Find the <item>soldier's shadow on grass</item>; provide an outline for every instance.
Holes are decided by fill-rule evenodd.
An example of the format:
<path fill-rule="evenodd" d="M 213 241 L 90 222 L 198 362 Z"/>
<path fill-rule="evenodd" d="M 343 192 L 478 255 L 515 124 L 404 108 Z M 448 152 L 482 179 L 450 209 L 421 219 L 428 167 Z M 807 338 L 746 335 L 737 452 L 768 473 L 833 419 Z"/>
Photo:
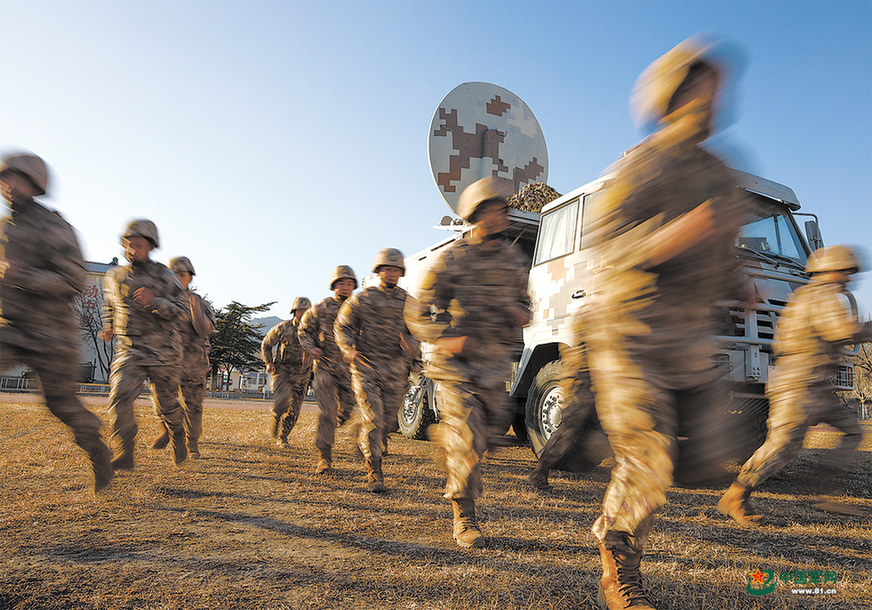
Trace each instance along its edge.
<path fill-rule="evenodd" d="M 192 510 L 198 518 L 224 522 L 238 526 L 250 526 L 260 528 L 282 536 L 326 541 L 347 547 L 412 560 L 434 560 L 455 565 L 459 563 L 476 564 L 485 559 L 500 569 L 512 569 L 524 574 L 530 570 L 527 562 L 508 559 L 499 551 L 553 551 L 555 546 L 513 537 L 491 537 L 487 550 L 498 551 L 484 556 L 480 550 L 458 548 L 450 538 L 450 522 L 446 519 L 445 537 L 451 546 L 444 547 L 405 541 L 392 540 L 365 535 L 342 532 L 326 527 L 314 527 L 242 512 L 228 512 L 205 509 Z M 559 549 L 569 554 L 593 555 L 597 552 L 588 545 L 558 545 Z M 192 512 L 191 508 L 181 507 L 156 506 L 150 508 L 158 512 L 182 514 Z"/>

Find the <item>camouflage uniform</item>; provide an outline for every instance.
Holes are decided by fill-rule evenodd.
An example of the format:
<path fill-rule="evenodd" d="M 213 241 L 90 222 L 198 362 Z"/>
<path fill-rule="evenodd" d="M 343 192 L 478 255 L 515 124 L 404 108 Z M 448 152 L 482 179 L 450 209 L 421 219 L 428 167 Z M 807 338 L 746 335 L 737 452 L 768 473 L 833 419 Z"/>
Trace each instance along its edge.
<path fill-rule="evenodd" d="M 281 438 L 286 439 L 297 421 L 302 403 L 306 395 L 312 375 L 312 357 L 302 348 L 298 334 L 298 324 L 294 318 L 283 322 L 272 328 L 264 338 L 261 345 L 262 357 L 266 365 L 274 364 L 275 370 L 271 376 L 271 388 L 274 395 L 274 403 L 272 409 L 276 431 L 280 422 L 282 427 Z M 276 348 L 275 358 L 272 352 Z"/>
<path fill-rule="evenodd" d="M 685 146 L 657 134 L 625 157 L 595 219 L 599 231 L 596 246 L 604 268 L 596 277 L 595 295 L 585 312 L 590 362 L 595 387 L 597 411 L 617 457 L 601 515 L 593 530 L 601 542 L 609 529 L 644 536 L 656 511 L 665 501 L 665 490 L 671 484 L 677 452 L 677 437 L 681 418 L 696 411 L 713 409 L 728 397 L 722 386 L 723 370 L 713 367 L 713 358 L 719 351 L 715 319 L 711 312 L 717 302 L 743 293 L 741 271 L 733 249 L 740 221 L 742 202 L 724 164 L 699 148 Z M 718 237 L 654 268 L 646 259 L 645 239 L 668 223 L 708 200 L 712 200 Z"/>
<path fill-rule="evenodd" d="M 76 396 L 80 344 L 72 302 L 85 288 L 86 270 L 74 231 L 58 214 L 50 211 L 31 198 L 11 201 L 11 216 L 0 221 L 0 260 L 10 267 L 0 279 L 0 372 L 20 363 L 31 366 L 39 377 L 46 404 L 50 412 L 72 429 L 75 443 L 90 455 L 96 477 L 94 489 L 99 490 L 107 484 L 112 473 L 109 465 L 110 453 L 100 436 L 101 420 L 85 408 Z"/>
<path fill-rule="evenodd" d="M 216 326 L 216 318 L 210 303 L 192 291 L 187 290 L 189 305 L 188 310 L 190 314 L 180 326 L 180 330 L 183 347 L 180 387 L 187 447 L 190 454 L 199 454 L 198 441 L 202 433 L 202 416 L 206 387 L 206 378 L 210 371 L 209 353 L 210 349 L 210 336 Z"/>
<path fill-rule="evenodd" d="M 855 412 L 842 405 L 833 392 L 829 380 L 837 372 L 840 346 L 848 343 L 872 341 L 872 322 L 859 323 L 855 314 L 845 307 L 843 286 L 815 276 L 809 284 L 796 290 L 780 317 L 773 346 L 777 361 L 767 387 L 767 396 L 770 402 L 769 431 L 766 441 L 746 462 L 737 478 L 737 483 L 750 490 L 755 489 L 769 477 L 788 464 L 800 452 L 807 428 L 821 422 L 827 422 L 844 433 L 836 453 L 833 466 L 840 466 L 849 460 L 863 438 Z"/>
<path fill-rule="evenodd" d="M 528 310 L 530 302 L 526 287 L 528 269 L 523 253 L 515 246 L 501 239 L 485 242 L 470 235 L 454 242 L 438 257 L 422 281 L 420 296 L 417 303 L 410 299 L 406 309 L 406 321 L 414 336 L 422 342 L 435 343 L 439 338 L 467 336 L 461 355 L 448 355 L 436 348 L 428 364 L 428 375 L 437 382 L 441 421 L 438 434 L 447 454 L 448 475 L 444 497 L 451 499 L 477 499 L 482 493 L 480 461 L 492 436 L 504 433 L 515 415 L 506 390 L 506 383 L 511 377 L 512 358 L 511 345 L 519 340 L 519 332 L 508 323 L 505 309 L 516 306 Z"/>
<path fill-rule="evenodd" d="M 112 268 L 104 277 L 104 328 L 111 328 L 117 338 L 116 351 L 111 365 L 109 409 L 113 427 L 113 436 L 119 439 L 123 455 L 129 455 L 131 465 L 134 440 L 138 429 L 134 416 L 133 403 L 140 392 L 144 381 L 149 380 L 152 394 L 157 400 L 160 418 L 173 436 L 174 446 L 184 446 L 184 416 L 178 399 L 183 353 L 182 337 L 178 329 L 189 316 L 190 304 L 175 275 L 164 265 L 151 260 Z M 134 301 L 134 292 L 143 287 L 151 290 L 156 296 L 147 308 Z"/>
<path fill-rule="evenodd" d="M 350 370 L 335 342 L 333 326 L 343 301 L 337 295 L 325 299 L 305 312 L 299 326 L 298 335 L 301 346 L 309 353 L 318 348 L 323 351 L 321 358 L 315 360 L 314 368 L 313 389 L 320 411 L 317 430 L 316 445 L 324 461 L 332 462 L 332 448 L 337 424 L 343 424 L 350 418 L 355 405 L 354 396 L 351 387 Z"/>
<path fill-rule="evenodd" d="M 403 315 L 407 294 L 401 287 L 371 286 L 349 298 L 341 307 L 334 325 L 336 343 L 345 355 L 355 349 L 358 353 L 351 367 L 352 387 L 363 418 L 358 444 L 366 461 L 381 464 L 383 446 L 389 433 L 398 430 L 397 415 L 408 385 L 409 359 L 402 347 L 402 340 L 413 341 L 406 326 Z"/>

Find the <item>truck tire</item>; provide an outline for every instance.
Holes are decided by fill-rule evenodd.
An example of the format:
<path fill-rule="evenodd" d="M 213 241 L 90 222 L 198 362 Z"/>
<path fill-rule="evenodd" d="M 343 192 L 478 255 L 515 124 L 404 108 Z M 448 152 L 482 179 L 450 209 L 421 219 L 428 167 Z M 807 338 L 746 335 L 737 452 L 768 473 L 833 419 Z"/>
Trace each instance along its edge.
<path fill-rule="evenodd" d="M 560 425 L 562 416 L 561 407 L 565 399 L 561 382 L 562 374 L 560 361 L 552 361 L 543 367 L 537 374 L 530 388 L 527 404 L 527 428 L 531 447 L 538 459 L 548 440 Z M 590 412 L 572 446 L 555 465 L 556 469 L 579 473 L 590 471 L 607 458 L 613 456 L 609 442 L 601 427 L 596 412 Z"/>
<path fill-rule="evenodd" d="M 423 375 L 419 375 L 413 381 L 403 400 L 403 404 L 398 414 L 399 431 L 407 438 L 417 440 L 427 440 L 428 427 L 438 420 L 433 407 L 435 403 L 435 390 L 433 381 Z"/>
<path fill-rule="evenodd" d="M 528 436 L 532 450 L 538 458 L 548 440 L 560 423 L 561 413 L 561 407 L 564 401 L 563 389 L 560 383 L 561 373 L 561 361 L 552 361 L 541 368 L 534 379 L 528 391 L 525 422 Z"/>

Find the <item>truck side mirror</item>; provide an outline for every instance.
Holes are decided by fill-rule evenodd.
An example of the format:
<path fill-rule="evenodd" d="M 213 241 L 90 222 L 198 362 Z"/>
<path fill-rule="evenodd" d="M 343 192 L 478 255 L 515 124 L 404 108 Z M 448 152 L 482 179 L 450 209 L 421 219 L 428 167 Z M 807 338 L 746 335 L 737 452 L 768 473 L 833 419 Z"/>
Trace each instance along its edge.
<path fill-rule="evenodd" d="M 809 220 L 804 223 L 807 238 L 810 246 L 813 251 L 823 247 L 824 243 L 817 222 L 814 220 Z"/>

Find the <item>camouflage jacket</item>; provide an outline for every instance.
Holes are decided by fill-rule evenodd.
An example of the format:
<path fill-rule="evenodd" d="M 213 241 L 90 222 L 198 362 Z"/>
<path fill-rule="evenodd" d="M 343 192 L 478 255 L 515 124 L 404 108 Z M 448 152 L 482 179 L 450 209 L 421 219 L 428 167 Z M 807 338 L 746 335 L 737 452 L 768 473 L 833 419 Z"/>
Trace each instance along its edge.
<path fill-rule="evenodd" d="M 401 362 L 407 370 L 406 362 L 412 359 L 404 353 L 402 345 L 404 341 L 414 346 L 415 342 L 406 326 L 403 314 L 407 293 L 398 286 L 391 289 L 379 286 L 370 286 L 346 300 L 341 307 L 334 325 L 334 333 L 336 342 L 343 354 L 356 349 L 362 358 L 379 368 Z"/>
<path fill-rule="evenodd" d="M 618 163 L 614 180 L 589 213 L 589 243 L 594 249 L 597 267 L 594 271 L 592 298 L 585 308 L 587 334 L 590 346 L 621 346 L 635 362 L 645 362 L 645 369 L 660 376 L 671 387 L 692 387 L 714 373 L 710 359 L 719 351 L 717 327 L 713 309 L 718 301 L 747 299 L 744 277 L 734 248 L 745 202 L 723 162 L 695 146 L 669 140 L 670 134 L 659 132 L 638 146 Z M 657 265 L 651 260 L 651 249 L 656 246 L 660 230 L 710 199 L 712 204 L 716 236 Z"/>
<path fill-rule="evenodd" d="M 73 307 L 74 300 L 84 289 L 87 274 L 75 233 L 71 226 L 58 215 L 33 200 L 29 199 L 11 203 L 11 216 L 0 220 L 0 258 L 9 268 L 8 274 L 0 282 L 0 335 L 4 343 L 31 350 L 45 349 L 55 340 L 77 345 L 77 322 Z"/>
<path fill-rule="evenodd" d="M 312 359 L 309 353 L 302 348 L 298 334 L 298 326 L 294 318 L 282 322 L 270 329 L 263 339 L 261 345 L 261 355 L 265 364 L 275 364 L 276 368 L 302 374 L 311 371 L 312 365 Z"/>
<path fill-rule="evenodd" d="M 820 276 L 815 276 L 808 285 L 798 288 L 792 295 L 777 324 L 773 347 L 777 359 L 775 368 L 781 370 L 790 369 L 794 379 L 798 378 L 804 383 L 822 383 L 835 374 L 840 356 L 840 347 L 847 344 L 872 341 L 872 322 L 860 323 L 856 313 L 852 309 L 841 285 L 820 280 Z"/>
<path fill-rule="evenodd" d="M 298 331 L 298 335 L 301 346 L 309 353 L 318 347 L 323 352 L 321 358 L 315 361 L 315 369 L 336 370 L 348 375 L 348 365 L 343 361 L 341 352 L 335 342 L 333 326 L 343 301 L 332 295 L 307 310 L 301 320 Z"/>
<path fill-rule="evenodd" d="M 418 300 L 408 299 L 405 316 L 408 327 L 417 339 L 428 344 L 444 337 L 467 337 L 463 352 L 459 357 L 446 357 L 436 349 L 429 358 L 428 369 L 433 377 L 444 378 L 453 368 L 486 363 L 509 357 L 510 346 L 520 341 L 520 330 L 511 326 L 507 311 L 513 305 L 529 311 L 530 301 L 527 291 L 528 267 L 523 253 L 515 246 L 501 239 L 495 240 L 486 244 L 470 235 L 456 241 L 434 260 L 432 267 L 423 277 Z"/>
<path fill-rule="evenodd" d="M 185 291 L 178 282 L 176 276 L 165 265 L 149 260 L 145 262 L 111 268 L 104 277 L 104 301 L 103 318 L 104 328 L 111 328 L 117 338 L 117 353 L 126 352 L 137 356 L 143 364 L 154 365 L 181 364 L 183 352 L 181 336 L 178 329 L 188 317 L 190 306 Z M 156 295 L 148 307 L 143 307 L 133 299 L 135 291 L 144 287 L 148 288 Z"/>
<path fill-rule="evenodd" d="M 216 317 L 210 303 L 189 289 L 188 294 L 189 303 L 188 312 L 179 328 L 184 351 L 182 373 L 182 378 L 203 378 L 207 376 L 210 370 L 209 356 L 210 346 L 210 337 L 216 326 Z"/>

